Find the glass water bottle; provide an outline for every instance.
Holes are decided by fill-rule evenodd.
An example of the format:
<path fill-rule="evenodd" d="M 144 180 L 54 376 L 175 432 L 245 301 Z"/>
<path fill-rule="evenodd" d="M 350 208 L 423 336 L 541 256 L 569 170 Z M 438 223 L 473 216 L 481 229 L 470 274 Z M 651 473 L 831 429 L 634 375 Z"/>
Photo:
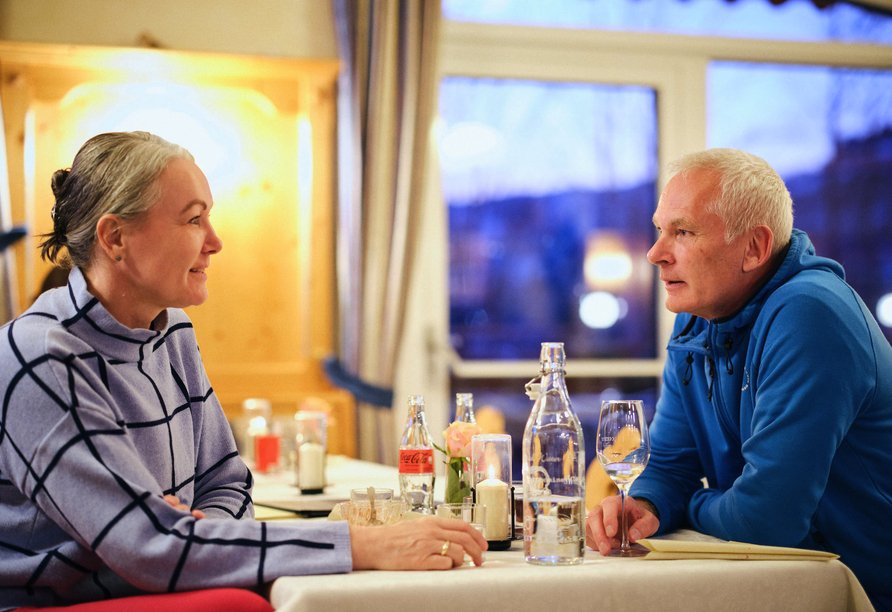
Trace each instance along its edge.
<path fill-rule="evenodd" d="M 564 363 L 565 359 L 563 343 L 543 343 L 541 348 L 539 392 L 525 428 L 522 446 L 523 504 L 524 514 L 524 551 L 527 562 L 543 565 L 566 565 L 582 563 L 584 559 L 585 535 L 585 471 L 584 444 L 581 424 L 571 405 L 565 383 Z"/>

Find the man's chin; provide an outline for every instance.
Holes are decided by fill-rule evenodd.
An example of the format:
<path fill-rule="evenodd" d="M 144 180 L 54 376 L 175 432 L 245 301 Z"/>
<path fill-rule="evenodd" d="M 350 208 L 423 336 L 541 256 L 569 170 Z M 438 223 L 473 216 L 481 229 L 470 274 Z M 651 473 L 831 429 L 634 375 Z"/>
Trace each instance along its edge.
<path fill-rule="evenodd" d="M 671 302 L 669 299 L 665 303 L 665 308 L 672 313 L 679 314 L 686 311 L 680 306 Z"/>

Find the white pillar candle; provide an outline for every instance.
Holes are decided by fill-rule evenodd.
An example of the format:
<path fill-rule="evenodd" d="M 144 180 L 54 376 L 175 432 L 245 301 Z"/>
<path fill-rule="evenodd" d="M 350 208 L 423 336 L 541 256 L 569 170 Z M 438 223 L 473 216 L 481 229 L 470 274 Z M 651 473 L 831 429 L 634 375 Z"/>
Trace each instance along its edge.
<path fill-rule="evenodd" d="M 476 484 L 476 502 L 486 506 L 484 536 L 491 541 L 502 541 L 510 538 L 510 526 L 509 503 L 510 494 L 508 484 L 496 478 L 490 478 Z"/>
<path fill-rule="evenodd" d="M 305 443 L 300 446 L 298 453 L 298 468 L 299 486 L 301 490 L 322 489 L 325 483 L 324 472 L 324 464 L 325 450 L 323 445 L 315 443 Z"/>

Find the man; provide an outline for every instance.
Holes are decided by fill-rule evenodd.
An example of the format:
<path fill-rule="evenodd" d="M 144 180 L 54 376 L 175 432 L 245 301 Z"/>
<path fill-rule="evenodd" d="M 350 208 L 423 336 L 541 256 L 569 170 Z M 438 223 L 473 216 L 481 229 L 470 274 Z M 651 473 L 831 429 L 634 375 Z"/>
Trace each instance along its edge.
<path fill-rule="evenodd" d="M 892 371 L 892 350 L 866 306 L 845 282 L 841 265 L 817 255 L 807 235 L 792 228 L 792 201 L 782 180 L 763 160 L 738 150 L 715 149 L 689 155 L 676 162 L 653 218 L 659 237 L 647 256 L 658 268 L 667 293 L 666 308 L 678 314 L 670 342 L 661 393 L 651 431 L 652 459 L 633 486 L 625 507 L 631 518 L 631 541 L 685 526 L 724 539 L 761 544 L 830 550 L 854 571 L 878 610 L 892 610 Z M 587 543 L 604 554 L 617 545 L 619 498 L 607 498 L 587 519 Z"/>

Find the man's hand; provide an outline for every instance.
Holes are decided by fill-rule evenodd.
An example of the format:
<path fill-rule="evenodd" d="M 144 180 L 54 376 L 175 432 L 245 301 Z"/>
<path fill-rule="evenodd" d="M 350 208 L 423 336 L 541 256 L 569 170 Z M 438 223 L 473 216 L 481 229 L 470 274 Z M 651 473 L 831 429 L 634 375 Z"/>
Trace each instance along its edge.
<path fill-rule="evenodd" d="M 180 503 L 179 499 L 173 495 L 165 495 L 162 499 L 175 508 L 182 511 L 191 513 L 191 515 L 197 519 L 205 518 L 207 516 L 200 510 L 193 510 L 184 504 Z"/>
<path fill-rule="evenodd" d="M 612 548 L 619 548 L 621 542 L 620 525 L 619 521 L 621 504 L 620 495 L 606 498 L 589 512 L 586 521 L 586 542 L 588 546 L 599 551 L 603 555 L 607 555 Z M 650 502 L 626 497 L 625 502 L 625 510 L 629 524 L 629 541 L 633 542 L 651 535 L 656 532 L 659 526 L 659 520 L 655 515 L 655 510 Z"/>
<path fill-rule="evenodd" d="M 487 548 L 487 543 L 480 532 L 464 521 L 435 517 L 426 517 L 382 527 L 370 527 L 350 526 L 350 532 L 353 569 L 412 570 L 443 570 L 461 566 L 466 552 L 478 567 L 482 562 L 482 554 Z"/>

